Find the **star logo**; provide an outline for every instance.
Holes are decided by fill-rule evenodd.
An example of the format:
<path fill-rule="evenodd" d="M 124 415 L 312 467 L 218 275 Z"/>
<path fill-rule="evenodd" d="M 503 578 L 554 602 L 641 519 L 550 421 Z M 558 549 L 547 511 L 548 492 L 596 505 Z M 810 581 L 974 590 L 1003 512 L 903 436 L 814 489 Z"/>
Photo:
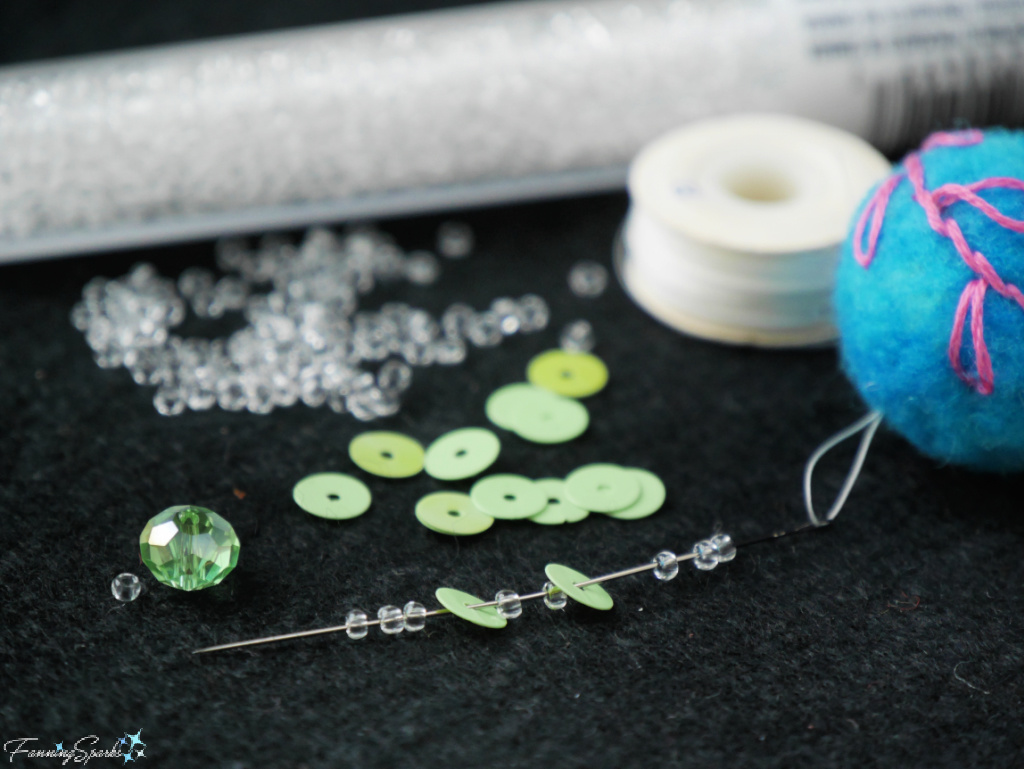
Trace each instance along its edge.
<path fill-rule="evenodd" d="M 141 739 L 141 728 L 134 735 L 129 733 L 125 732 L 123 737 L 119 739 L 120 745 L 126 747 L 126 750 L 120 754 L 123 760 L 123 765 L 131 761 L 133 762 L 144 756 L 144 749 L 146 745 Z"/>
<path fill-rule="evenodd" d="M 61 742 L 62 743 L 55 744 L 56 750 L 58 751 L 62 751 L 63 749 L 63 743 Z"/>

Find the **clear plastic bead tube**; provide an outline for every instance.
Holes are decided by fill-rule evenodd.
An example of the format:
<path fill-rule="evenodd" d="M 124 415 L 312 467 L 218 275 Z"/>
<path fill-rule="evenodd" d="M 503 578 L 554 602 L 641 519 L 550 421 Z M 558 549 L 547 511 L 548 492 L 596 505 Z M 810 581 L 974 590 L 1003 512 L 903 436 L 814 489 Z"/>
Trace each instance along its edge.
<path fill-rule="evenodd" d="M 943 104 L 965 105 L 957 118 L 977 125 L 1020 122 L 1014 98 L 970 99 L 1004 79 L 1015 84 L 1024 8 L 1016 3 L 982 3 L 965 0 L 738 0 L 721 4 L 694 0 L 551 0 L 505 3 L 10 67 L 0 72 L 0 261 L 296 226 L 321 221 L 374 217 L 623 186 L 628 161 L 652 138 L 693 119 L 745 110 L 789 112 L 835 125 L 891 148 L 919 137 L 906 135 L 943 120 Z M 947 40 L 941 47 L 900 45 L 909 36 Z M 451 238 L 444 251 L 457 258 L 468 246 Z"/>

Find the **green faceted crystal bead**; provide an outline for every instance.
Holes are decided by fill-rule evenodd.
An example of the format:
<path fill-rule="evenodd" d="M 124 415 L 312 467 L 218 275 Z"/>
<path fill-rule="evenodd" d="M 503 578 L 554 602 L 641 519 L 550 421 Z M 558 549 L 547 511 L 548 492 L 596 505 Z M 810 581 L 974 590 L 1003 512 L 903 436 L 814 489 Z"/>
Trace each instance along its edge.
<path fill-rule="evenodd" d="M 240 544 L 232 527 L 223 517 L 206 508 L 190 505 L 170 507 L 152 518 L 146 525 L 140 537 L 141 558 L 157 580 L 169 586 L 187 591 L 199 590 L 218 584 L 236 567 Z"/>

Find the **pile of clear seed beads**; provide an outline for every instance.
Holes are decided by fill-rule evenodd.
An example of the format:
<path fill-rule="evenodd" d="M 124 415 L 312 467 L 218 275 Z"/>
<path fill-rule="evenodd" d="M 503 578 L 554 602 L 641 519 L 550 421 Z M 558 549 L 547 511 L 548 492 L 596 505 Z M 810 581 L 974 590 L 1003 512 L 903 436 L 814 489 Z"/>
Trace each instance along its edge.
<path fill-rule="evenodd" d="M 412 367 L 461 364 L 469 347 L 496 347 L 506 336 L 543 330 L 549 322 L 549 306 L 537 295 L 498 298 L 483 312 L 461 302 L 449 306 L 439 319 L 406 303 L 390 302 L 375 310 L 359 310 L 360 299 L 378 284 L 402 280 L 423 286 L 435 282 L 441 270 L 436 256 L 426 251 L 405 254 L 389 236 L 369 226 L 338 233 L 322 228 L 310 229 L 298 246 L 276 236 L 265 236 L 254 250 L 243 240 L 222 240 L 216 247 L 217 264 L 224 276 L 194 266 L 183 271 L 177 282 L 160 276 L 151 265 L 141 264 L 121 279 L 96 278 L 88 283 L 70 318 L 83 333 L 100 367 L 126 367 L 139 385 L 155 385 L 154 406 L 167 416 L 213 408 L 262 414 L 298 403 L 345 412 L 362 421 L 393 415 L 400 409 L 402 393 L 412 384 Z M 239 311 L 248 324 L 225 339 L 186 338 L 171 333 L 185 319 L 189 309 L 198 318 L 211 319 Z M 450 222 L 439 234 L 439 242 L 449 257 L 462 258 L 472 246 L 472 230 Z"/>
<path fill-rule="evenodd" d="M 668 582 L 678 576 L 680 563 L 691 560 L 697 570 L 706 571 L 734 559 L 739 547 L 728 534 L 720 533 L 696 543 L 688 554 L 679 555 L 667 550 L 657 553 L 650 562 L 594 578 L 587 578 L 568 584 L 555 584 L 555 574 L 546 569 L 552 576 L 536 593 L 521 595 L 510 589 L 498 590 L 493 601 L 478 601 L 458 607 L 459 612 L 445 608 L 428 611 L 423 604 L 412 600 L 402 608 L 392 605 L 383 606 L 377 611 L 377 620 L 371 620 L 366 612 L 356 608 L 349 611 L 343 625 L 218 645 L 197 649 L 192 653 L 203 653 L 343 631 L 354 640 L 366 638 L 369 627 L 377 625 L 385 635 L 396 635 L 404 631 L 415 632 L 424 629 L 427 618 L 452 613 L 470 621 L 490 627 L 503 627 L 507 621 L 522 616 L 524 602 L 540 598 L 550 610 L 562 610 L 568 605 L 570 591 L 575 593 L 573 597 L 584 602 L 589 599 L 578 590 L 648 571 L 659 581 Z M 817 528 L 811 524 L 775 534 L 742 544 L 749 545 Z M 476 621 L 474 612 L 491 608 L 501 620 L 496 624 Z M 613 604 L 603 589 L 598 588 L 607 599 L 607 604 L 590 604 L 595 608 L 608 609 Z M 579 573 L 557 567 L 575 574 Z"/>

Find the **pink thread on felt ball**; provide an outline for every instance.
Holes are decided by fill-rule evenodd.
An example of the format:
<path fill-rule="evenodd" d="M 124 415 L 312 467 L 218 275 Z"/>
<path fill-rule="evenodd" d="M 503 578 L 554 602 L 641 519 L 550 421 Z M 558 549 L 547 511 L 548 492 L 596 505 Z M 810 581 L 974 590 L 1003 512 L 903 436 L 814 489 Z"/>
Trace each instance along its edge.
<path fill-rule="evenodd" d="M 963 261 L 977 275 L 964 288 L 955 311 L 948 349 L 948 356 L 956 374 L 980 394 L 987 395 L 994 391 L 994 372 L 984 336 L 983 307 L 986 292 L 990 288 L 1024 308 L 1024 293 L 1015 285 L 1005 282 L 984 255 L 971 249 L 959 225 L 951 215 L 943 216 L 946 209 L 958 202 L 968 203 L 1000 226 L 1024 234 L 1024 221 L 1008 217 L 976 194 L 980 190 L 1001 188 L 1024 192 L 1024 180 L 1010 177 L 991 177 L 967 184 L 944 184 L 932 191 L 926 188 L 921 152 L 937 147 L 965 147 L 983 142 L 983 133 L 977 129 L 957 132 L 939 132 L 928 137 L 919 151 L 910 153 L 904 161 L 905 171 L 890 177 L 876 189 L 856 222 L 853 238 L 853 254 L 858 263 L 867 270 L 876 255 L 887 206 L 894 191 L 905 177 L 914 189 L 914 199 L 922 208 L 930 226 L 937 234 L 950 239 Z M 962 340 L 968 314 L 977 375 L 966 373 L 961 361 Z M 864 249 L 865 230 L 867 230 L 867 245 Z"/>

